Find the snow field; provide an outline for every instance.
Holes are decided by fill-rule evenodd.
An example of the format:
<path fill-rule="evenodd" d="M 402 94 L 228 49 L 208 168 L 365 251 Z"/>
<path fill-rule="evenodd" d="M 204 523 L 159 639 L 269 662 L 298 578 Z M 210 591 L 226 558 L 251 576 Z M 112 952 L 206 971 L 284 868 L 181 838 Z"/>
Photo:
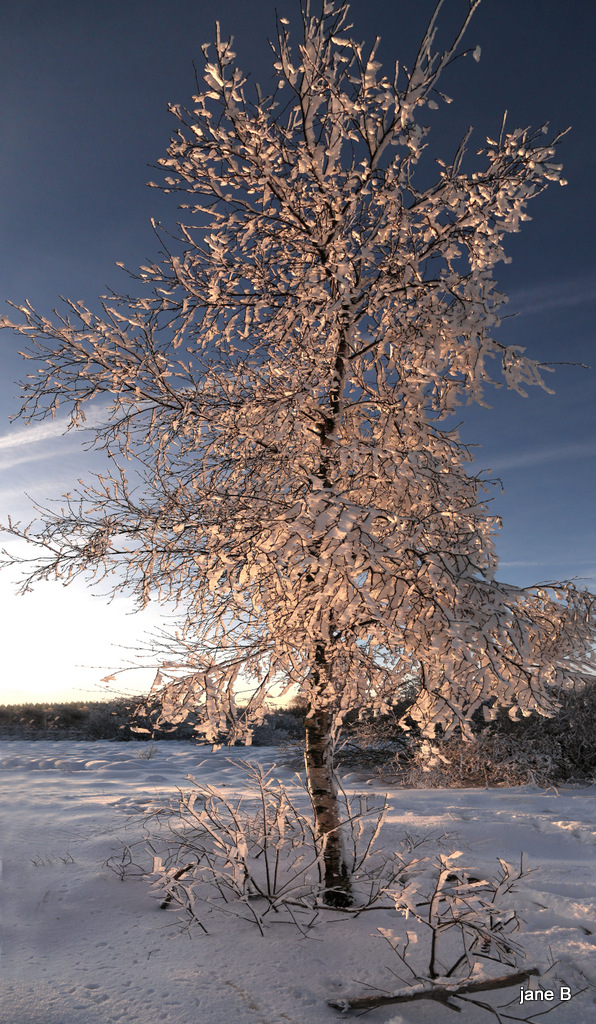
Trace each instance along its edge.
<path fill-rule="evenodd" d="M 157 743 L 148 759 L 146 743 L 11 741 L 0 744 L 0 829 L 2 937 L 0 1021 L 5 1024 L 228 1024 L 325 1024 L 342 1016 L 325 1001 L 366 991 L 367 984 L 391 990 L 400 985 L 387 969 L 400 971 L 387 944 L 378 936 L 377 927 L 404 929 L 404 920 L 392 911 L 375 911 L 350 920 L 336 914 L 303 937 L 291 924 L 272 925 L 261 938 L 256 928 L 238 918 L 214 912 L 204 918 L 209 934 L 183 932 L 178 913 L 160 910 L 145 881 L 132 873 L 122 879 L 105 864 L 141 837 L 144 812 L 175 797 L 188 774 L 219 787 L 231 798 L 248 795 L 240 760 L 271 764 L 284 755 L 270 747 L 214 752 L 185 743 Z M 462 863 L 494 874 L 497 855 L 517 866 L 522 851 L 531 872 L 523 882 L 516 900 L 525 923 L 521 939 L 533 963 L 546 967 L 550 954 L 559 962 L 554 974 L 575 991 L 589 981 L 596 985 L 596 873 L 594 869 L 596 787 L 542 791 L 531 787 L 494 790 L 388 790 L 390 810 L 382 835 L 387 850 L 408 835 L 417 855 L 463 849 Z M 366 1017 L 373 1024 L 436 1024 L 438 1007 L 428 1002 L 373 1010 Z M 596 1017 L 594 988 L 549 1013 L 548 1024 L 591 1024 Z M 384 788 L 350 774 L 343 779 L 348 791 L 384 794 Z M 301 797 L 292 771 L 280 766 L 277 774 L 300 801 Z M 466 1023 L 490 1019 L 471 1008 Z"/>

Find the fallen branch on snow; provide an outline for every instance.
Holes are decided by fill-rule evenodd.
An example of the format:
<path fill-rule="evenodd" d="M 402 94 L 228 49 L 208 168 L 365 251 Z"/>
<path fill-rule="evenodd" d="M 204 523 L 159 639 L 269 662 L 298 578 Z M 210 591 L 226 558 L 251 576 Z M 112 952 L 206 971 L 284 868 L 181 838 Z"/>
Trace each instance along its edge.
<path fill-rule="evenodd" d="M 382 993 L 328 1001 L 328 1005 L 345 1013 L 351 1010 L 365 1010 L 389 1004 L 428 999 L 449 1004 L 451 999 L 458 996 L 510 987 L 522 983 L 529 977 L 539 975 L 540 971 L 535 967 L 522 970 L 497 977 L 481 976 L 474 979 L 456 981 L 448 979 L 436 979 L 430 984 L 422 984 L 409 986 L 395 993 L 388 995 Z"/>

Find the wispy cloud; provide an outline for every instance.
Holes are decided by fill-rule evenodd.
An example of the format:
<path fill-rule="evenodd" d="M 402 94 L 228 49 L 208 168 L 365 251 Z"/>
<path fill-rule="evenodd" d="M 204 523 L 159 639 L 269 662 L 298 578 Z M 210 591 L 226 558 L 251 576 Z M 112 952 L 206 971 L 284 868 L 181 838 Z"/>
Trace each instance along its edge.
<path fill-rule="evenodd" d="M 563 561 L 559 561 L 543 558 L 538 560 L 499 560 L 500 567 L 520 567 L 565 566 L 569 566 L 569 560 Z M 581 563 L 576 569 L 588 570 L 593 573 L 595 566 L 591 563 Z"/>
<path fill-rule="evenodd" d="M 66 454 L 67 451 L 79 449 L 86 438 L 83 428 L 92 428 L 107 420 L 108 406 L 90 408 L 86 414 L 86 421 L 82 428 L 68 432 L 68 417 L 64 415 L 34 425 L 17 428 L 0 436 L 0 470 L 6 471 L 35 460 Z"/>
<path fill-rule="evenodd" d="M 522 316 L 551 311 L 562 308 L 594 303 L 596 299 L 596 276 L 592 274 L 572 279 L 546 283 L 535 287 L 512 292 L 509 296 L 509 308 Z"/>
<path fill-rule="evenodd" d="M 21 438 L 22 430 L 17 433 L 14 444 L 10 443 L 12 439 L 10 435 L 0 438 L 0 472 L 4 473 L 17 469 L 25 464 L 42 460 L 45 461 L 59 457 L 72 458 L 74 454 L 82 450 L 83 437 L 76 431 L 64 437 L 64 422 L 57 431 L 51 429 L 54 424 L 42 425 L 32 428 L 32 432 L 37 436 L 30 438 Z"/>
<path fill-rule="evenodd" d="M 478 454 L 475 461 L 487 461 L 491 472 L 499 472 L 505 470 L 536 466 L 573 459 L 587 458 L 596 456 L 596 440 L 590 440 L 553 446 L 547 446 L 509 454 L 492 459 Z"/>
<path fill-rule="evenodd" d="M 526 568 L 540 567 L 552 563 L 541 560 L 499 560 L 499 565 L 502 569 L 504 567 L 511 568 L 517 568 L 521 567 Z"/>
<path fill-rule="evenodd" d="M 58 418 L 32 426 L 21 428 L 0 436 L 0 451 L 10 451 L 35 444 L 41 443 L 60 436 L 66 432 L 67 422 L 65 417 Z"/>
<path fill-rule="evenodd" d="M 38 443 L 64 435 L 67 431 L 69 418 L 63 414 L 37 424 L 14 429 L 0 436 L 0 450 L 18 447 L 30 444 Z M 79 429 L 93 428 L 107 421 L 109 417 L 110 406 L 104 402 L 103 404 L 89 405 L 85 407 L 85 421 Z"/>

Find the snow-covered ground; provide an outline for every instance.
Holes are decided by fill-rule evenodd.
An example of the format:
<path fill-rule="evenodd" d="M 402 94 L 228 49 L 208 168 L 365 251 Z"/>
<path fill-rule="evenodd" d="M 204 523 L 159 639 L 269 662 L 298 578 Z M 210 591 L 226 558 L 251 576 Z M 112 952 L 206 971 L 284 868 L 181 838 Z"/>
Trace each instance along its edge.
<path fill-rule="evenodd" d="M 158 743 L 148 759 L 146 743 L 8 741 L 0 744 L 1 817 L 0 822 L 2 937 L 0 1020 L 5 1024 L 277 1024 L 325 1024 L 341 1016 L 325 1000 L 365 992 L 367 984 L 394 989 L 401 985 L 387 970 L 400 968 L 386 942 L 376 933 L 379 925 L 397 932 L 412 927 L 393 911 L 375 911 L 350 920 L 335 914 L 329 923 L 322 921 L 304 938 L 292 924 L 271 925 L 262 938 L 254 925 L 213 911 L 206 919 L 209 933 L 182 931 L 177 913 L 161 910 L 142 877 L 120 877 L 105 864 L 141 836 L 144 812 L 176 795 L 189 773 L 236 798 L 246 791 L 247 781 L 238 762 L 243 758 L 269 765 L 283 756 L 271 748 L 211 752 L 185 743 Z M 551 956 L 560 963 L 542 986 L 565 984 L 573 991 L 596 980 L 596 785 L 589 788 L 466 790 L 389 790 L 390 811 L 382 835 L 385 848 L 395 847 L 407 832 L 413 845 L 427 837 L 416 853 L 462 849 L 464 861 L 485 873 L 497 867 L 496 856 L 517 864 L 522 850 L 533 872 L 523 881 L 517 900 L 525 922 L 521 938 L 533 962 L 545 967 Z M 452 1016 L 441 1004 L 421 1002 L 374 1009 L 366 1016 L 370 1024 L 435 1024 Z M 596 988 L 588 986 L 587 991 L 558 1006 L 546 1019 L 553 1024 L 592 1024 L 596 1017 Z M 387 788 L 349 775 L 343 779 L 349 791 L 383 794 Z M 466 1023 L 493 1019 L 472 1006 L 464 1015 Z M 292 771 L 282 767 L 278 773 L 290 790 L 297 783 Z M 498 1003 L 520 993 L 499 993 Z"/>

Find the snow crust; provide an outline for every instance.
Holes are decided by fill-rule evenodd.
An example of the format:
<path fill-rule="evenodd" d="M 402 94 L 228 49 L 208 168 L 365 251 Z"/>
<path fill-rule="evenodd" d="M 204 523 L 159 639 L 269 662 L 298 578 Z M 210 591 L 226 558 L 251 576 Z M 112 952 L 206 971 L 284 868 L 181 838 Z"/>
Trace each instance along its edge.
<path fill-rule="evenodd" d="M 0 970 L 2 1024 L 224 1024 L 325 1024 L 339 1018 L 325 1001 L 364 992 L 366 986 L 399 987 L 386 968 L 398 969 L 387 944 L 378 937 L 377 926 L 406 930 L 404 919 L 387 910 L 345 921 L 339 915 L 315 928 L 306 939 L 291 925 L 271 926 L 263 938 L 248 923 L 215 913 L 208 918 L 209 935 L 182 933 L 177 914 L 161 910 L 142 878 L 129 877 L 121 881 L 105 862 L 140 837 L 142 814 L 174 797 L 188 774 L 223 789 L 230 797 L 249 796 L 239 762 L 243 759 L 270 765 L 283 756 L 272 747 L 214 751 L 186 743 L 157 743 L 148 759 L 146 743 L 8 741 L 0 743 L 0 834 L 3 945 Z M 464 850 L 466 862 L 488 872 L 495 868 L 497 855 L 515 864 L 523 850 L 532 872 L 522 885 L 517 899 L 525 925 L 521 938 L 533 962 L 545 967 L 550 950 L 559 963 L 556 974 L 577 990 L 578 970 L 596 984 L 595 786 L 544 791 L 529 787 L 492 790 L 389 790 L 390 811 L 382 835 L 387 849 L 407 834 L 415 841 L 427 837 L 423 852 Z M 406 1008 L 382 1007 L 366 1015 L 371 1024 L 429 1024 L 436 1021 L 436 1006 L 419 1003 Z M 548 1014 L 550 1024 L 588 1024 L 594 1020 L 596 989 L 590 989 Z M 349 774 L 343 779 L 348 792 L 386 792 L 386 788 Z M 279 767 L 279 775 L 290 789 L 297 779 L 288 768 Z M 472 1024 L 488 1017 L 470 1010 L 465 1019 Z"/>

